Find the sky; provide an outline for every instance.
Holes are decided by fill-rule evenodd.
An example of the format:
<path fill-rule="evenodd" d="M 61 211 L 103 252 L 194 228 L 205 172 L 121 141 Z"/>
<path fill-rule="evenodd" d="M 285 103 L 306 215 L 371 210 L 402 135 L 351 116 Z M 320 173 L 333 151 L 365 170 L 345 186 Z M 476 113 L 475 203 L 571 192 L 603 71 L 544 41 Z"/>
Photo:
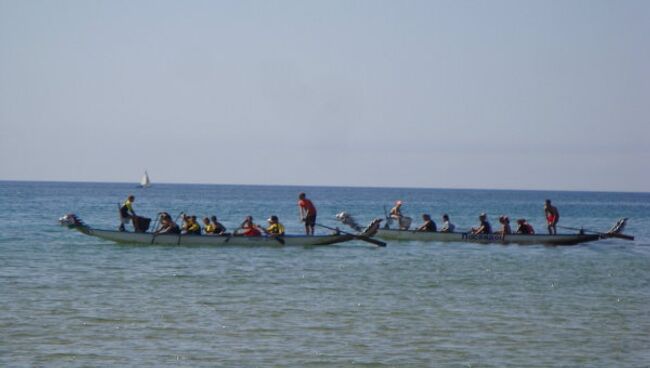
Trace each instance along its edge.
<path fill-rule="evenodd" d="M 378 1 L 161 1 L 0 1 L 0 180 L 35 180 L 137 182 L 147 169 L 153 182 L 192 183 L 621 191 L 650 192 L 650 1 Z"/>

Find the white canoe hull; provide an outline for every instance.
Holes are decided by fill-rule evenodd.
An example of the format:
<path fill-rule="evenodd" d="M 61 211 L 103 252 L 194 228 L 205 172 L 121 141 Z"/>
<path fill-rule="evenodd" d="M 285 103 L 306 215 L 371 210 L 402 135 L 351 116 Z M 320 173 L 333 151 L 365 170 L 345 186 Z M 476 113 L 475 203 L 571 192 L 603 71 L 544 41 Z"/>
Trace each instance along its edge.
<path fill-rule="evenodd" d="M 503 244 L 513 244 L 530 245 L 534 244 L 555 245 L 571 245 L 598 240 L 606 237 L 596 234 L 559 234 L 555 235 L 537 234 L 532 235 L 516 234 L 507 235 L 503 237 L 499 234 L 471 234 L 467 232 L 461 233 L 452 233 L 408 231 L 388 229 L 380 229 L 375 236 L 384 240 L 403 241 L 444 242 L 454 242 L 477 243 L 490 244 L 488 243 Z"/>
<path fill-rule="evenodd" d="M 257 237 L 237 236 L 188 235 L 172 234 L 163 234 L 157 235 L 150 233 L 122 232 L 118 231 L 94 229 L 87 227 L 74 227 L 84 234 L 115 242 L 122 243 L 170 245 L 191 246 L 250 246 L 254 247 L 261 246 L 313 246 L 328 245 L 345 242 L 353 239 L 352 236 L 340 234 L 307 236 L 303 235 L 286 235 L 282 237 L 256 236 Z"/>

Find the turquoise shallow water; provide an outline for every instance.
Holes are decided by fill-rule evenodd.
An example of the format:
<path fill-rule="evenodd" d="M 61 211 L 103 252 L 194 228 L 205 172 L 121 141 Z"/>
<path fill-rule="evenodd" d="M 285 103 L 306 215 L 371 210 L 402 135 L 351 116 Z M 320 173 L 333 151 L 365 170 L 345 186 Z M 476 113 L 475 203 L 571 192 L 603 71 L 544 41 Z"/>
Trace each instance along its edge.
<path fill-rule="evenodd" d="M 220 366 L 381 367 L 399 366 L 500 367 L 648 367 L 650 353 L 650 194 L 465 190 L 179 185 L 157 185 L 144 191 L 128 184 L 34 183 L 0 182 L 1 223 L 0 242 L 0 366 L 14 367 L 159 366 L 206 367 Z M 384 249 L 353 242 L 329 248 L 277 247 L 243 248 L 178 247 L 121 245 L 90 238 L 56 225 L 57 217 L 73 211 L 94 227 L 116 228 L 116 204 L 131 192 L 136 195 L 136 211 L 151 216 L 161 210 L 220 216 L 230 228 L 249 213 L 259 220 L 277 213 L 290 233 L 302 231 L 297 219 L 296 195 L 304 189 L 319 207 L 319 222 L 334 225 L 333 214 L 345 209 L 364 223 L 383 213 L 383 206 L 402 198 L 407 214 L 448 212 L 460 229 L 475 225 L 477 213 L 488 212 L 494 225 L 498 214 L 530 218 L 538 232 L 543 228 L 542 209 L 543 199 L 551 197 L 562 213 L 562 225 L 606 230 L 619 216 L 631 218 L 627 232 L 636 236 L 636 241 L 609 240 L 572 247 L 512 246 L 457 244 L 391 243 Z"/>

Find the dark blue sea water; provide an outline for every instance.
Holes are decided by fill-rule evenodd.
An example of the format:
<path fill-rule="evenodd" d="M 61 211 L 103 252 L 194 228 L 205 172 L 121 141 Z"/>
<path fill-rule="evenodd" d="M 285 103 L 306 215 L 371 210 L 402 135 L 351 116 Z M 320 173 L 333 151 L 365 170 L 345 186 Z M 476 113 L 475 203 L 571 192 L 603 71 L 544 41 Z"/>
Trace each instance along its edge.
<path fill-rule="evenodd" d="M 192 185 L 156 185 L 143 191 L 130 184 L 0 182 L 0 367 L 84 367 L 107 366 L 158 367 L 272 366 L 317 367 L 524 367 L 648 367 L 650 362 L 650 194 L 471 190 L 249 186 Z M 93 227 L 117 228 L 117 203 L 134 193 L 136 212 L 151 217 L 163 210 L 176 214 L 183 211 L 201 216 L 217 214 L 230 229 L 250 213 L 260 222 L 275 213 L 292 233 L 301 232 L 296 203 L 299 191 L 305 191 L 319 208 L 319 222 L 336 226 L 333 216 L 344 209 L 365 223 L 378 216 L 397 199 L 404 200 L 404 211 L 414 217 L 426 211 L 437 219 L 446 211 L 460 229 L 476 225 L 478 213 L 487 212 L 495 226 L 498 214 L 529 218 L 538 232 L 543 230 L 543 200 L 550 197 L 561 211 L 561 225 L 606 230 L 620 217 L 631 218 L 626 232 L 636 236 L 636 241 L 608 240 L 571 247 L 519 246 L 425 243 L 389 243 L 385 249 L 358 242 L 329 247 L 227 247 L 223 248 L 125 245 L 102 241 L 56 225 L 56 219 L 72 211 Z"/>

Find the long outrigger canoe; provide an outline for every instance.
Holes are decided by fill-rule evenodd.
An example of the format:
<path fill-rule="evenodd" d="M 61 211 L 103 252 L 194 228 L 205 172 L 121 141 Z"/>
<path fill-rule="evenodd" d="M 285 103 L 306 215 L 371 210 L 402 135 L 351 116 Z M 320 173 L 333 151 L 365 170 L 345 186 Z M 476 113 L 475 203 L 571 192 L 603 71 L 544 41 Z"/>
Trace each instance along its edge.
<path fill-rule="evenodd" d="M 599 234 L 558 234 L 554 235 L 542 234 L 534 234 L 530 235 L 520 234 L 511 234 L 503 236 L 495 233 L 491 234 L 472 234 L 469 232 L 447 233 L 441 232 L 425 232 L 409 230 L 380 229 L 375 236 L 385 240 L 408 241 L 443 242 L 456 242 L 477 243 L 490 244 L 488 243 L 530 245 L 534 244 L 553 245 L 572 245 L 609 238 L 622 238 L 616 234 L 609 234 L 605 233 Z"/>
<path fill-rule="evenodd" d="M 633 236 L 622 234 L 627 222 L 627 218 L 621 218 L 608 232 L 598 232 L 576 229 L 579 232 L 572 234 L 557 234 L 553 235 L 543 234 L 510 234 L 503 236 L 497 233 L 485 234 L 473 234 L 469 232 L 427 232 L 412 230 L 402 230 L 386 228 L 378 229 L 374 236 L 381 239 L 391 241 L 452 242 L 478 243 L 485 244 L 510 244 L 531 245 L 535 244 L 548 245 L 572 245 L 604 239 L 613 238 L 619 238 L 627 240 L 634 240 Z M 337 219 L 343 223 L 353 228 L 357 227 L 356 222 L 348 213 L 343 212 L 337 215 Z"/>
<path fill-rule="evenodd" d="M 309 236 L 303 235 L 263 236 L 203 235 L 171 234 L 157 234 L 149 232 L 135 232 L 95 229 L 82 222 L 76 215 L 68 214 L 58 220 L 61 224 L 87 235 L 120 243 L 126 243 L 155 245 L 206 246 L 250 246 L 254 247 L 261 246 L 321 246 L 337 244 L 353 240 L 369 241 L 377 245 L 385 245 L 385 243 L 360 235 L 343 232 L 343 231 L 328 235 L 317 235 Z"/>

